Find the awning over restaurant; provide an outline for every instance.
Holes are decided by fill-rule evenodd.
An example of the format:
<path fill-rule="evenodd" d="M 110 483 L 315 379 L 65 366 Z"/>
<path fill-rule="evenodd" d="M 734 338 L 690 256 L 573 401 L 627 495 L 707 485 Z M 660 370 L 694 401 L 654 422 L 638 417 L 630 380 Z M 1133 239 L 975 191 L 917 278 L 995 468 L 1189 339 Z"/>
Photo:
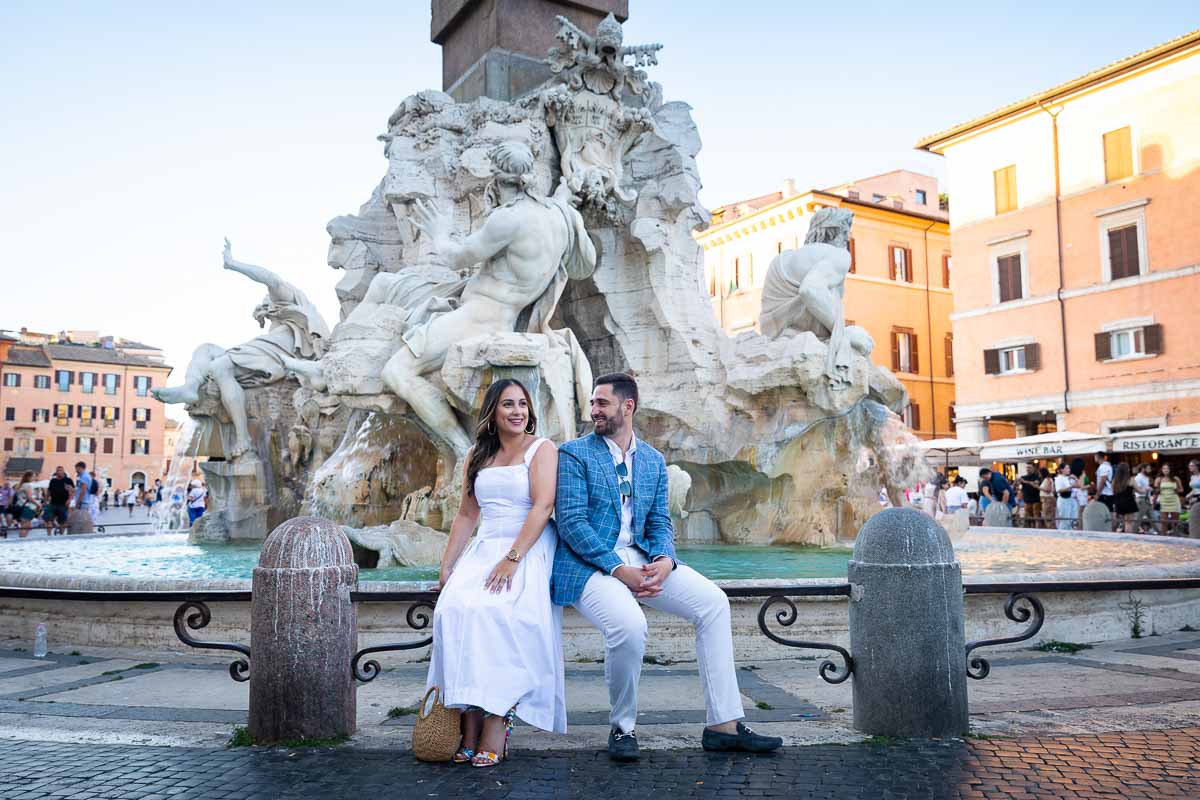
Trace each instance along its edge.
<path fill-rule="evenodd" d="M 1200 422 L 1180 425 L 1163 427 L 1145 430 L 1117 433 L 1112 436 L 1112 451 L 1117 453 L 1128 452 L 1173 451 L 1200 451 Z"/>
<path fill-rule="evenodd" d="M 5 468 L 5 475 L 10 476 L 20 476 L 26 471 L 31 471 L 37 474 L 41 471 L 45 459 L 38 458 L 18 457 L 10 457 L 7 461 Z"/>
<path fill-rule="evenodd" d="M 980 452 L 980 457 L 983 462 L 1002 461 L 1028 461 L 1086 454 L 1109 450 L 1108 436 L 1066 431 L 1061 431 L 1009 439 L 985 442 Z"/>

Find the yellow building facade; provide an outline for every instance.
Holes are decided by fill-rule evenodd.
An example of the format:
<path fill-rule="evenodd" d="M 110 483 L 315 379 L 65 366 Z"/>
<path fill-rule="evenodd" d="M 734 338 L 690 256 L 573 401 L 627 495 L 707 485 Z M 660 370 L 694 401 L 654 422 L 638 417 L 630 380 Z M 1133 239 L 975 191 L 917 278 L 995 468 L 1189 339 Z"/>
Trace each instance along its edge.
<path fill-rule="evenodd" d="M 782 191 L 716 209 L 710 226 L 693 234 L 705 252 L 705 281 L 718 322 L 730 335 L 757 330 L 763 282 L 772 259 L 784 250 L 802 247 L 812 213 L 824 207 L 845 208 L 855 213 L 851 234 L 852 272 L 846 279 L 844 305 L 847 322 L 866 328 L 875 342 L 872 361 L 893 370 L 908 390 L 911 403 L 905 419 L 916 434 L 928 439 L 952 435 L 955 391 L 950 315 L 952 309 L 950 232 L 946 214 L 939 209 L 936 179 L 915 173 L 898 172 L 825 191 L 796 192 L 789 180 Z"/>

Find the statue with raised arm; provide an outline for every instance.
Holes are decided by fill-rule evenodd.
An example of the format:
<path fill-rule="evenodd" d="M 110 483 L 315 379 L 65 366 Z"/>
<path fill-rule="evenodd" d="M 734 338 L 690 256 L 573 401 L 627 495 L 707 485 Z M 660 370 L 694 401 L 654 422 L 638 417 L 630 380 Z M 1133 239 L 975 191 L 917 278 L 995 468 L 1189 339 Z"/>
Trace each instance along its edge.
<path fill-rule="evenodd" d="M 596 253 L 580 215 L 566 197 L 540 197 L 530 189 L 535 163 L 530 147 L 521 141 L 504 141 L 490 152 L 495 177 L 490 187 L 498 203 L 478 230 L 459 241 L 453 235 L 453 215 L 431 202 L 416 201 L 410 220 L 429 238 L 445 266 L 420 266 L 376 275 L 362 301 L 341 325 L 370 325 L 380 306 L 400 307 L 404 313 L 400 347 L 382 368 L 381 379 L 388 390 L 407 403 L 436 444 L 461 461 L 473 441 L 459 422 L 443 390 L 429 379 L 442 368 L 450 345 L 473 337 L 517 330 L 519 319 L 525 331 L 550 334 L 549 321 L 568 279 L 588 277 L 595 268 Z M 306 384 L 319 391 L 327 388 L 322 363 L 292 359 L 284 363 Z M 457 272 L 477 265 L 478 269 L 465 279 Z"/>
<path fill-rule="evenodd" d="M 152 390 L 152 395 L 163 403 L 198 403 L 202 385 L 209 380 L 218 388 L 222 405 L 228 414 L 235 431 L 235 444 L 230 456 L 237 459 L 252 447 L 248 428 L 244 389 L 271 384 L 286 378 L 285 359 L 316 359 L 322 355 L 330 332 L 320 313 L 301 290 L 265 268 L 237 261 L 233 258 L 230 243 L 226 239 L 223 254 L 224 268 L 242 274 L 267 287 L 267 294 L 253 312 L 253 317 L 262 328 L 270 321 L 269 330 L 251 340 L 227 350 L 215 344 L 202 344 L 193 354 L 182 385 Z"/>
<path fill-rule="evenodd" d="M 848 246 L 853 213 L 845 209 L 823 208 L 813 214 L 803 248 L 781 252 L 771 261 L 763 285 L 759 325 L 763 335 L 774 338 L 787 333 L 810 332 L 828 343 L 825 375 L 832 387 L 839 388 L 849 385 L 853 351 L 867 358 L 875 344 L 864 328 L 845 325 L 843 308 L 844 284 L 851 267 L 851 257 Z"/>

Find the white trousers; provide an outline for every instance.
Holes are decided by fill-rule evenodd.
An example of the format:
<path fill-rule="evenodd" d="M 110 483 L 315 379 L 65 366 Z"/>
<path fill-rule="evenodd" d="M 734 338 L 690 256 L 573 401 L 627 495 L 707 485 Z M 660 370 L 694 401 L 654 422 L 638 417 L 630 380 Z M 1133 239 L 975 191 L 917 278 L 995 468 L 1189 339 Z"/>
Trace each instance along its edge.
<path fill-rule="evenodd" d="M 665 579 L 659 596 L 638 600 L 618 578 L 598 573 L 590 578 L 575 608 L 604 635 L 606 650 L 605 677 L 610 699 L 610 725 L 624 732 L 634 731 L 637 718 L 637 693 L 648 633 L 646 618 L 638 603 L 687 619 L 695 626 L 697 660 L 706 703 L 707 725 L 713 725 L 744 718 L 744 713 L 735 671 L 729 601 L 725 593 L 711 581 L 686 565 L 680 565 Z M 615 550 L 627 565 L 639 567 L 647 562 L 646 555 L 635 546 Z"/>

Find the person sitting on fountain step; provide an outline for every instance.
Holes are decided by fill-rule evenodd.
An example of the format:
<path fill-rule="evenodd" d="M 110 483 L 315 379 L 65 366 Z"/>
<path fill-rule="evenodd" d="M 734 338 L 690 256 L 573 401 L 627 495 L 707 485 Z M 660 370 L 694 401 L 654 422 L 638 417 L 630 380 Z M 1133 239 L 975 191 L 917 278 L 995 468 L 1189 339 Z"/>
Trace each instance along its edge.
<path fill-rule="evenodd" d="M 193 404 L 199 401 L 201 385 L 210 378 L 219 389 L 221 401 L 234 426 L 235 440 L 230 457 L 236 459 L 252 449 L 243 389 L 270 384 L 286 378 L 285 359 L 293 357 L 315 359 L 322 355 L 324 343 L 329 337 L 329 329 L 318 310 L 299 289 L 270 270 L 234 260 L 230 243 L 226 238 L 223 253 L 224 268 L 244 275 L 266 286 L 269 292 L 252 314 L 261 327 L 269 320 L 272 324 L 266 333 L 228 350 L 213 344 L 202 344 L 194 353 L 181 386 L 151 390 L 152 395 L 161 402 Z"/>
<path fill-rule="evenodd" d="M 754 733 L 740 721 L 745 717 L 735 671 L 730 606 L 724 591 L 697 571 L 676 561 L 668 499 L 668 478 L 664 456 L 633 433 L 633 417 L 638 407 L 638 386 L 631 376 L 619 372 L 596 378 L 590 406 L 595 433 L 566 443 L 560 448 L 556 510 L 559 538 L 552 579 L 552 598 L 557 605 L 572 605 L 604 635 L 606 652 L 605 671 L 611 707 L 608 752 L 613 761 L 633 761 L 639 756 L 635 731 L 638 684 L 648 637 L 646 618 L 639 603 L 687 619 L 695 626 L 697 654 L 707 710 L 707 725 L 702 734 L 703 749 L 763 753 L 779 748 L 783 739 Z"/>

